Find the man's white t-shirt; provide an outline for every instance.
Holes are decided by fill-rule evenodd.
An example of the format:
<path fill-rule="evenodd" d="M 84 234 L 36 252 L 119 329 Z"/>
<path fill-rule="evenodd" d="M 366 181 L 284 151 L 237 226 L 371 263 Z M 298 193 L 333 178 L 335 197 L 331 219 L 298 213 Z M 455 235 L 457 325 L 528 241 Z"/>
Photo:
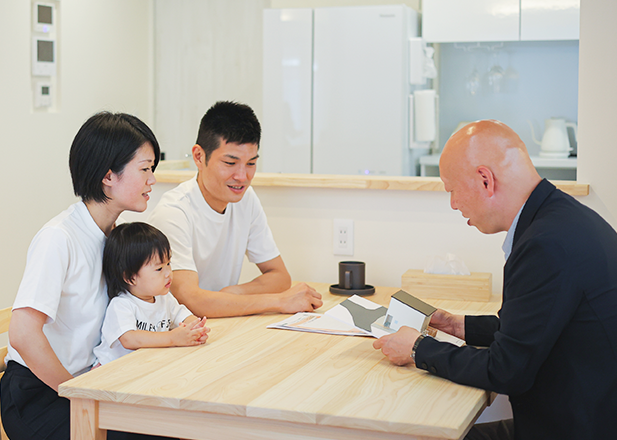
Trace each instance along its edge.
<path fill-rule="evenodd" d="M 179 304 L 173 295 L 169 293 L 162 296 L 155 296 L 155 303 L 150 303 L 142 300 L 125 291 L 118 296 L 112 299 L 109 305 L 103 322 L 101 343 L 93 349 L 95 356 L 102 365 L 119 358 L 133 351 L 124 347 L 118 339 L 128 331 L 140 330 L 158 332 L 169 331 L 179 326 L 186 318 L 193 314 L 184 306 Z"/>
<path fill-rule="evenodd" d="M 28 250 L 26 268 L 12 310 L 29 307 L 45 314 L 49 317 L 43 327 L 43 331 L 57 357 L 70 374 L 77 375 L 89 369 L 94 363 L 93 349 L 100 341 L 100 331 L 108 300 L 106 285 L 102 272 L 102 256 L 106 237 L 93 219 L 84 203 L 80 202 L 74 204 L 44 225 L 33 239 Z M 11 345 L 9 340 L 7 360 L 13 360 L 27 367 L 20 355 Z"/>
<path fill-rule="evenodd" d="M 207 204 L 200 190 L 196 179 L 191 179 L 166 192 L 150 216 L 149 223 L 161 230 L 169 239 L 172 251 L 171 265 L 173 270 L 189 270 L 198 272 L 200 289 L 218 291 L 225 287 L 238 284 L 244 256 L 246 254 L 250 262 L 257 264 L 272 260 L 280 255 L 275 243 L 264 212 L 257 196 L 252 188 L 248 188 L 240 202 L 228 204 L 223 214 L 218 213 Z"/>

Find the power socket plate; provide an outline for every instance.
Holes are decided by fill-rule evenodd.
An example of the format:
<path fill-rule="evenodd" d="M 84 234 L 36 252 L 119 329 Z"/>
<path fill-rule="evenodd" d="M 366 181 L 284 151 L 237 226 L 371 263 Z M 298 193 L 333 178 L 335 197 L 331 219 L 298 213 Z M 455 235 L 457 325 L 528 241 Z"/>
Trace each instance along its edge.
<path fill-rule="evenodd" d="M 354 251 L 354 224 L 353 220 L 345 219 L 334 219 L 333 224 L 333 251 L 334 255 L 353 255 Z"/>

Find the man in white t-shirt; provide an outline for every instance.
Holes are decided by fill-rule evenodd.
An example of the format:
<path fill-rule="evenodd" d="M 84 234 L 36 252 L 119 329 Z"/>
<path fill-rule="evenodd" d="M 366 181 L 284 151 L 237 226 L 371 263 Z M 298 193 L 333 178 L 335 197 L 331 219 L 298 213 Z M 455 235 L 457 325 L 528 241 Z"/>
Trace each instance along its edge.
<path fill-rule="evenodd" d="M 291 279 L 274 241 L 262 207 L 250 184 L 255 173 L 261 132 L 259 121 L 250 107 L 232 102 L 218 102 L 206 112 L 201 122 L 196 145 L 192 149 L 193 159 L 198 169 L 197 177 L 164 194 L 148 221 L 167 235 L 172 249 L 171 265 L 175 275 L 170 292 L 197 316 L 217 317 L 246 315 L 271 312 L 280 313 L 291 313 L 314 310 L 322 305 L 321 295 L 308 285 L 301 283 L 291 287 Z M 262 274 L 250 282 L 238 285 L 244 254 L 251 262 L 257 265 Z"/>

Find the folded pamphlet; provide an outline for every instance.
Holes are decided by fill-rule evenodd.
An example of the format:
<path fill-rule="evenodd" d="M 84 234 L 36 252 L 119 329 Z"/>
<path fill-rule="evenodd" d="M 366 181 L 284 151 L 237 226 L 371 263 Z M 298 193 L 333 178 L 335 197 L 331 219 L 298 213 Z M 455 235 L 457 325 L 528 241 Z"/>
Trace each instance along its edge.
<path fill-rule="evenodd" d="M 394 332 L 394 330 L 386 328 L 382 325 L 387 313 L 387 308 L 358 295 L 354 295 L 322 314 L 305 312 L 299 312 L 294 315 L 274 324 L 269 325 L 268 328 L 348 336 L 365 336 L 378 338 L 387 334 Z M 437 330 L 434 336 L 437 340 L 460 346 L 465 342 L 457 338 Z"/>
<path fill-rule="evenodd" d="M 382 334 L 374 334 L 370 325 L 380 318 L 386 315 L 387 308 L 373 302 L 357 295 L 354 295 L 344 301 L 323 314 L 303 312 L 300 312 L 280 322 L 268 326 L 267 328 L 271 328 L 340 335 L 357 336 L 365 336 L 380 337 Z"/>

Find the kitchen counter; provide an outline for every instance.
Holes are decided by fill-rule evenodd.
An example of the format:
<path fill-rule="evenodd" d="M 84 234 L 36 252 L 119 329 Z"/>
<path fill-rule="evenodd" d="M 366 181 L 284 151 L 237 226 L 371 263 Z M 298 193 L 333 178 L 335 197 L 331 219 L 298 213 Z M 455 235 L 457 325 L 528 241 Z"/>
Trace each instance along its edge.
<path fill-rule="evenodd" d="M 532 164 L 539 170 L 577 170 L 577 157 L 559 158 L 550 158 L 535 156 L 531 156 Z M 421 176 L 427 176 L 427 167 L 438 167 L 439 163 L 440 155 L 428 155 L 420 157 L 421 172 Z"/>
<path fill-rule="evenodd" d="M 442 181 L 437 177 L 393 176 L 349 175 L 290 174 L 278 173 L 261 173 L 257 172 L 252 182 L 252 186 L 330 188 L 355 189 L 372 189 L 418 191 L 445 191 Z M 195 177 L 196 170 L 157 170 L 155 174 L 158 182 L 167 183 L 180 183 Z M 589 194 L 589 185 L 584 183 L 557 180 L 552 182 L 561 190 L 571 195 L 578 196 L 585 196 Z M 570 160 L 568 159 L 546 159 L 551 161 L 558 160 Z"/>

